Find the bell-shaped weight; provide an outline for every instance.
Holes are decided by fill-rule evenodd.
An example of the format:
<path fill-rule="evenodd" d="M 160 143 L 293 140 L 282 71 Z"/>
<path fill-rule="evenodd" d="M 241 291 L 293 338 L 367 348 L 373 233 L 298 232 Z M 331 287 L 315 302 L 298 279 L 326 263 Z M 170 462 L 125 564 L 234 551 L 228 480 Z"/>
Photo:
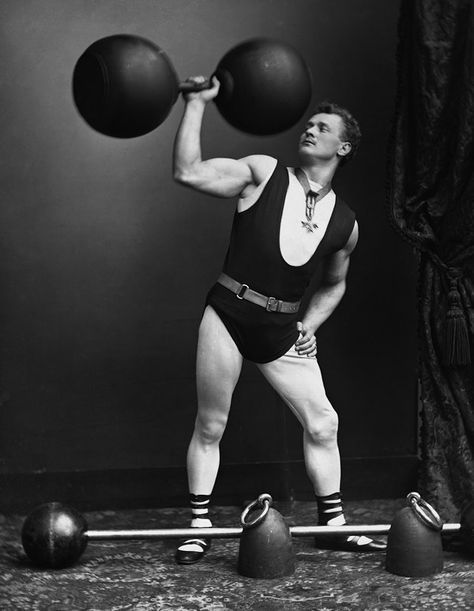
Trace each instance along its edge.
<path fill-rule="evenodd" d="M 386 560 L 386 570 L 394 574 L 410 577 L 424 577 L 443 571 L 443 552 L 441 534 L 442 523 L 434 509 L 427 503 L 421 499 L 418 493 L 410 493 L 407 498 L 409 506 L 401 509 L 394 517 L 388 534 Z"/>
<path fill-rule="evenodd" d="M 243 532 L 240 538 L 238 565 L 238 571 L 241 575 L 254 578 L 269 579 L 292 575 L 295 569 L 295 560 L 289 528 L 281 514 L 270 506 L 272 496 L 264 494 L 245 509 L 242 515 Z M 263 509 L 256 519 L 246 522 L 246 516 L 254 510 L 257 506 Z"/>

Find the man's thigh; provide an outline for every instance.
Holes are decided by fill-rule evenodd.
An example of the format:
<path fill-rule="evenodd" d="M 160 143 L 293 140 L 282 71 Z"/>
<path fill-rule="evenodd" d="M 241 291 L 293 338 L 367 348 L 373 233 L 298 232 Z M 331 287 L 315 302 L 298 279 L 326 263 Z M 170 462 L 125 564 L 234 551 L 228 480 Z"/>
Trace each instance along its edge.
<path fill-rule="evenodd" d="M 200 401 L 215 403 L 224 402 L 229 402 L 240 374 L 243 359 L 228 331 L 216 312 L 211 306 L 207 306 L 200 326 L 197 353 L 197 363 L 196 370 L 198 397 Z"/>
<path fill-rule="evenodd" d="M 328 410 L 332 411 L 332 407 L 327 397 L 318 360 L 314 357 L 300 356 L 292 347 L 285 355 L 269 363 L 256 365 L 271 385 L 297 416 L 301 423 L 319 414 L 323 415 Z"/>

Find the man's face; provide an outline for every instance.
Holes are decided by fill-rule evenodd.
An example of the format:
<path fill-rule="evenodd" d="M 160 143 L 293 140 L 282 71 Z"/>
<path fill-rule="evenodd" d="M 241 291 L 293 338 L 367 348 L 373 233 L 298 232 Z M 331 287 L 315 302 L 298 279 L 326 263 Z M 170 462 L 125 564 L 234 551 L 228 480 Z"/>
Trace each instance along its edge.
<path fill-rule="evenodd" d="M 340 154 L 345 154 L 347 147 L 351 145 L 342 139 L 344 134 L 344 125 L 341 117 L 335 114 L 319 113 L 310 117 L 300 138 L 299 145 L 299 154 L 302 156 L 317 159 L 330 159 Z"/>

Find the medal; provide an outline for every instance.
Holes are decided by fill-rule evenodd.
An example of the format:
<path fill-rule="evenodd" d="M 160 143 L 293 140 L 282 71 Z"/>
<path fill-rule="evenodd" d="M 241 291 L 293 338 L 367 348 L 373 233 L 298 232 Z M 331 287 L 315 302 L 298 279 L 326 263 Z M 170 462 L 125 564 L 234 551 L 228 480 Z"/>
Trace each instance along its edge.
<path fill-rule="evenodd" d="M 301 221 L 303 227 L 309 232 L 314 232 L 314 230 L 318 228 L 317 224 L 312 222 L 315 207 L 318 197 L 319 193 L 311 190 L 310 189 L 306 196 L 306 203 L 305 212 L 306 220 Z"/>
<path fill-rule="evenodd" d="M 309 232 L 314 232 L 315 229 L 318 229 L 318 225 L 312 221 L 317 201 L 329 192 L 331 186 L 330 182 L 319 191 L 312 190 L 305 172 L 300 168 L 295 168 L 295 174 L 303 189 L 305 194 L 306 200 L 305 215 L 306 219 L 301 221 L 302 228 L 306 229 Z"/>

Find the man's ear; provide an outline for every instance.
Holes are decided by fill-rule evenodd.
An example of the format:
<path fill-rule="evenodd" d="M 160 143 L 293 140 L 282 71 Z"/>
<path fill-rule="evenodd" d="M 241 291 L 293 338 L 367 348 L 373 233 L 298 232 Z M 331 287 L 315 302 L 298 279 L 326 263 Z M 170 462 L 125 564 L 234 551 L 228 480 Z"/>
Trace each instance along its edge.
<path fill-rule="evenodd" d="M 348 155 L 352 149 L 352 145 L 351 143 L 347 141 L 342 143 L 339 149 L 338 154 L 340 157 L 344 157 Z"/>

